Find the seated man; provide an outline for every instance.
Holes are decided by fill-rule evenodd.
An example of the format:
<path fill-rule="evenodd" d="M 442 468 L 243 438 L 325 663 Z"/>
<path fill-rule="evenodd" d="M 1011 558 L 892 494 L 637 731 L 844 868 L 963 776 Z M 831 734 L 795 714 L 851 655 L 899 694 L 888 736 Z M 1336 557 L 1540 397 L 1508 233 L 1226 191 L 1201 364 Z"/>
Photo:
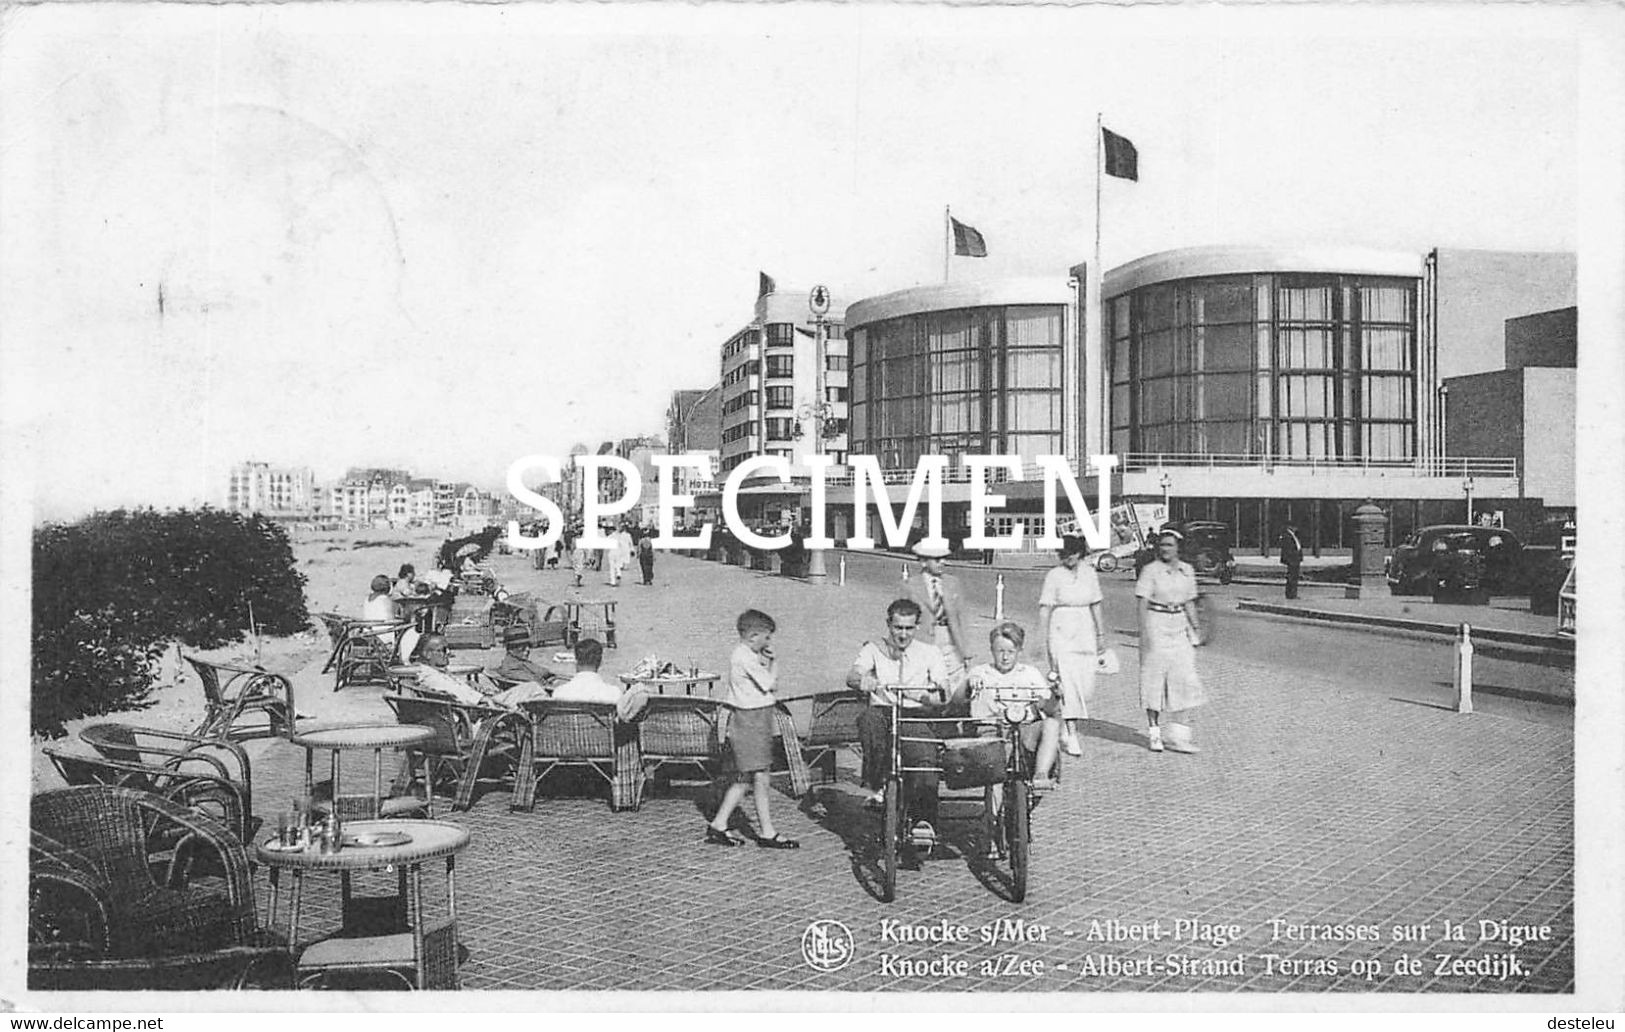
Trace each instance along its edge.
<path fill-rule="evenodd" d="M 557 701 L 595 703 L 620 703 L 623 693 L 621 689 L 603 679 L 599 672 L 602 663 L 603 645 L 595 639 L 583 638 L 575 646 L 577 672 L 573 677 L 553 689 L 552 698 Z"/>
<path fill-rule="evenodd" d="M 530 633 L 524 626 L 509 626 L 504 631 L 505 654 L 493 676 L 505 681 L 520 682 L 534 682 L 546 686 L 563 679 L 548 668 L 530 659 Z"/>
<path fill-rule="evenodd" d="M 413 674 L 421 686 L 436 693 L 448 696 L 461 703 L 473 705 L 492 705 L 492 700 L 466 681 L 446 673 L 445 669 L 449 662 L 449 650 L 445 637 L 437 632 L 422 636 L 416 655 L 417 661 L 412 666 Z"/>
<path fill-rule="evenodd" d="M 942 652 L 934 646 L 914 639 L 921 619 L 921 606 L 910 598 L 899 598 L 887 607 L 887 636 L 863 644 L 846 679 L 847 686 L 870 693 L 871 706 L 859 717 L 858 728 L 862 744 L 864 785 L 871 790 L 870 805 L 883 801 L 881 789 L 891 770 L 891 706 L 896 703 L 907 718 L 944 715 L 949 707 L 928 705 L 917 698 L 893 699 L 892 693 L 882 690 L 881 685 L 934 686 L 947 690 L 948 677 Z M 937 773 L 906 773 L 903 778 L 903 811 L 905 819 L 914 821 L 910 835 L 917 844 L 929 848 L 934 841 L 937 812 Z M 929 766 L 938 762 L 937 748 L 931 743 L 903 742 L 901 752 L 904 766 Z M 945 729 L 933 724 L 907 724 L 906 735 L 922 737 L 941 737 Z"/>

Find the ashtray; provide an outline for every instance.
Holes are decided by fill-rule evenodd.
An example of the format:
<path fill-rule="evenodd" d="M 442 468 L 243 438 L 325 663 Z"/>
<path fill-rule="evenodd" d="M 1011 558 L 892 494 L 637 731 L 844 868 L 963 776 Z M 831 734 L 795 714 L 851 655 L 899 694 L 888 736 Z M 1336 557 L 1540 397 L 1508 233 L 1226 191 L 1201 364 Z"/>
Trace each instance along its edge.
<path fill-rule="evenodd" d="M 369 847 L 386 847 L 403 845 L 411 842 L 411 835 L 402 832 L 388 831 L 380 832 L 366 832 L 355 835 L 345 835 L 343 841 L 346 846 Z"/>
<path fill-rule="evenodd" d="M 262 848 L 268 851 L 280 853 L 295 852 L 302 852 L 306 847 L 302 844 L 298 843 L 292 844 L 284 844 L 274 838 L 264 842 Z"/>

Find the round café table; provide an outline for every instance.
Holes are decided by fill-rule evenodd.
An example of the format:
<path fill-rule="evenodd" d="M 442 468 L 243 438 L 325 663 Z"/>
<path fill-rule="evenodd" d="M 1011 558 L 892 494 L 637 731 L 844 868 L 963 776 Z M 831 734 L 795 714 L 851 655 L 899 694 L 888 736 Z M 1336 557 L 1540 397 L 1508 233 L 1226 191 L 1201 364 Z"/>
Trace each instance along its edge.
<path fill-rule="evenodd" d="M 641 688 L 655 695 L 668 696 L 687 696 L 709 698 L 719 698 L 717 684 L 722 678 L 722 674 L 702 671 L 696 673 L 677 676 L 649 677 L 638 677 L 631 674 L 621 674 L 620 679 L 627 688 Z"/>
<path fill-rule="evenodd" d="M 457 940 L 455 890 L 455 857 L 470 841 L 470 832 L 454 824 L 428 820 L 348 821 L 342 828 L 342 847 L 334 853 L 323 853 L 315 845 L 293 850 L 280 848 L 274 836 L 256 847 L 256 858 L 268 868 L 272 892 L 268 925 L 274 929 L 281 911 L 282 871 L 290 871 L 292 884 L 288 904 L 288 942 L 299 953 L 298 974 L 300 986 L 316 985 L 335 972 L 382 972 L 401 978 L 417 989 L 457 988 Z M 347 924 L 350 913 L 350 875 L 357 871 L 389 871 L 399 871 L 397 898 L 407 928 L 384 928 L 381 934 L 350 935 L 320 939 L 300 949 L 300 924 L 305 872 L 340 872 Z M 423 907 L 422 866 L 435 859 L 445 860 L 446 916 L 430 920 Z"/>
<path fill-rule="evenodd" d="M 379 723 L 350 725 L 312 730 L 293 736 L 291 742 L 306 749 L 305 786 L 307 796 L 314 793 L 314 755 L 317 750 L 328 750 L 331 755 L 331 804 L 343 820 L 348 816 L 342 803 L 357 800 L 367 803 L 361 815 L 372 819 L 385 813 L 382 753 L 387 749 L 409 749 L 434 737 L 434 730 L 420 725 Z M 374 780 L 372 795 L 348 797 L 341 794 L 341 755 L 348 751 L 372 751 L 374 755 Z M 434 816 L 432 791 L 422 803 L 429 816 Z M 418 809 L 415 801 L 410 809 Z"/>

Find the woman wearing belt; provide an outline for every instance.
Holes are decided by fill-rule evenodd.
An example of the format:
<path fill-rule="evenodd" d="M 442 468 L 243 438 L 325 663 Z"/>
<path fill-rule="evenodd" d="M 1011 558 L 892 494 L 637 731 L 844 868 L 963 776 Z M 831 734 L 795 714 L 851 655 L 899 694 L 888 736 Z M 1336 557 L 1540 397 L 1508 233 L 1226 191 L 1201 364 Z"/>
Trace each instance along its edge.
<path fill-rule="evenodd" d="M 1143 569 L 1136 585 L 1140 633 L 1140 691 L 1148 722 L 1148 745 L 1152 752 L 1163 752 L 1165 745 L 1159 720 L 1162 713 L 1180 714 L 1182 722 L 1168 721 L 1166 748 L 1183 754 L 1201 751 L 1193 741 L 1187 713 L 1206 702 L 1206 696 L 1195 669 L 1194 646 L 1203 642 L 1197 610 L 1197 583 L 1194 568 L 1179 559 L 1180 534 L 1166 530 L 1157 537 L 1157 558 Z"/>
<path fill-rule="evenodd" d="M 1039 610 L 1050 670 L 1059 676 L 1062 693 L 1063 730 L 1060 744 L 1070 756 L 1083 755 L 1079 740 L 1080 722 L 1088 717 L 1087 703 L 1093 694 L 1098 650 L 1104 647 L 1103 597 L 1096 571 L 1081 562 L 1086 546 L 1082 537 L 1067 536 L 1060 552 L 1060 565 L 1049 570 L 1042 583 Z"/>

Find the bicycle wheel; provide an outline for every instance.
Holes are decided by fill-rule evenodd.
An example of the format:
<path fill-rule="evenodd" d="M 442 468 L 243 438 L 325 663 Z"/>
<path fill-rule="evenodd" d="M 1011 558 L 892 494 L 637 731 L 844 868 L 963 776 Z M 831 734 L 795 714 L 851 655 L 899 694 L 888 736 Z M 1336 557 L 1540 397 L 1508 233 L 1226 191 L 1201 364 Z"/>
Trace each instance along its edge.
<path fill-rule="evenodd" d="M 901 831 L 901 779 L 893 778 L 887 781 L 884 803 L 884 825 L 881 844 L 882 856 L 882 872 L 881 897 L 883 902 L 892 902 L 895 898 Z"/>
<path fill-rule="evenodd" d="M 1110 553 L 1106 553 L 1099 558 L 1096 565 L 1099 572 L 1106 573 L 1116 572 L 1118 566 L 1118 558 Z"/>
<path fill-rule="evenodd" d="M 1030 854 L 1030 785 L 1026 780 L 1015 779 L 1005 785 L 1005 832 L 1011 872 L 1011 893 L 1013 902 L 1022 902 L 1026 895 Z"/>

